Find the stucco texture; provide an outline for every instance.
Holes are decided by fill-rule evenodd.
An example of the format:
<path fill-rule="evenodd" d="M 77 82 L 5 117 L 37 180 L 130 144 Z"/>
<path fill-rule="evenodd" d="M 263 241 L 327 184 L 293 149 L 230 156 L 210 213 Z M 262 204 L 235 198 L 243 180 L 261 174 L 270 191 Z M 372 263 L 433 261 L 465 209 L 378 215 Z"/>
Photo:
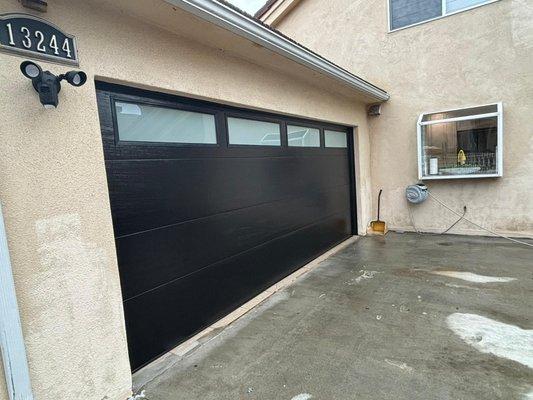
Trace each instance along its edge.
<path fill-rule="evenodd" d="M 364 105 L 354 98 L 348 98 L 309 84 L 314 75 L 297 77 L 241 59 L 223 48 L 210 47 L 148 23 L 118 7 L 122 2 L 56 0 L 49 2 L 47 14 L 40 14 L 24 8 L 15 0 L 0 0 L 0 13 L 17 12 L 36 13 L 77 37 L 81 69 L 88 74 L 88 83 L 77 89 L 64 82 L 57 110 L 46 110 L 41 106 L 29 80 L 23 77 L 19 69 L 22 58 L 0 53 L 0 83 L 3 94 L 0 99 L 0 199 L 3 205 L 16 286 L 35 397 L 40 400 L 75 399 L 124 399 L 130 394 L 131 382 L 121 296 L 94 83 L 95 78 L 262 109 L 357 126 L 358 140 L 366 155 L 357 158 L 358 172 L 362 179 L 358 205 L 363 221 L 369 219 L 369 138 Z M 149 6 L 170 16 L 173 12 L 162 1 L 127 1 L 130 6 Z M 39 62 L 43 67 L 57 74 L 67 71 L 68 67 Z M 175 25 L 194 24 L 196 20 L 182 15 L 175 20 Z M 8 399 L 4 386 L 0 386 L 0 399 Z"/>
<path fill-rule="evenodd" d="M 459 212 L 467 205 L 467 217 L 484 226 L 501 233 L 519 236 L 533 236 L 533 127 L 531 120 L 533 105 L 533 2 L 529 0 L 502 0 L 424 24 L 388 33 L 387 0 L 303 0 L 275 27 L 351 71 L 388 90 L 392 99 L 384 104 L 381 117 L 369 119 L 371 146 L 372 192 L 375 198 L 379 189 L 383 188 L 382 217 L 393 229 L 413 230 L 404 193 L 406 186 L 417 182 L 416 122 L 420 113 L 502 101 L 504 106 L 504 177 L 495 179 L 428 181 L 428 185 L 433 194 Z M 418 206 L 410 206 L 417 229 L 432 232 L 440 232 L 458 218 L 432 200 Z M 487 233 L 463 221 L 451 232 L 471 234 Z"/>

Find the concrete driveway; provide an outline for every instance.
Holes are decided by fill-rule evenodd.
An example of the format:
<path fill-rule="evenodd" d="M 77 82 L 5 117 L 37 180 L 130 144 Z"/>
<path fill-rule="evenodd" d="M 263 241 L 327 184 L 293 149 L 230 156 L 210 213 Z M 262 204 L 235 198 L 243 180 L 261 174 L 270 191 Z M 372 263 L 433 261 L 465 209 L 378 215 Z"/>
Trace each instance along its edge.
<path fill-rule="evenodd" d="M 159 375 L 142 387 L 147 400 L 183 400 L 264 399 L 271 400 L 414 399 L 533 399 L 533 249 L 508 242 L 502 239 L 389 233 L 386 237 L 364 237 L 332 256 L 284 290 L 277 293 L 224 329 L 212 331 L 199 346 L 182 357 L 177 357 L 159 366 Z"/>

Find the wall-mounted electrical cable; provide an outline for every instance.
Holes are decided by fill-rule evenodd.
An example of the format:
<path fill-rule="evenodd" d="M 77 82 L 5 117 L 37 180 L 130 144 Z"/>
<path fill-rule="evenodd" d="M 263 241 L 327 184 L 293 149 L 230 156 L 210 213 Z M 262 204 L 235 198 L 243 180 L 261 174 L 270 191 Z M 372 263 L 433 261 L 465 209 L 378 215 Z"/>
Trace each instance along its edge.
<path fill-rule="evenodd" d="M 445 208 L 449 211 L 460 217 L 466 221 L 482 230 L 490 233 L 493 235 L 503 238 L 512 242 L 530 247 L 533 247 L 533 243 L 528 243 L 524 241 L 515 239 L 498 233 L 491 230 L 482 226 L 460 214 L 460 213 L 454 210 L 439 199 L 430 192 L 428 190 L 428 195 L 439 204 Z"/>
<path fill-rule="evenodd" d="M 529 243 L 522 240 L 515 239 L 498 233 L 486 228 L 475 222 L 467 218 L 466 217 L 467 207 L 464 206 L 462 214 L 456 211 L 432 194 L 425 184 L 420 183 L 415 185 L 411 185 L 406 188 L 406 197 L 409 203 L 413 204 L 418 204 L 424 202 L 429 197 L 440 205 L 459 217 L 451 226 L 439 234 L 446 234 L 461 221 L 464 220 L 480 229 L 485 231 L 491 234 L 505 239 L 518 244 L 533 247 L 533 243 Z M 416 226 L 414 220 L 410 204 L 408 204 L 408 210 L 411 224 L 417 234 L 423 234 Z"/>

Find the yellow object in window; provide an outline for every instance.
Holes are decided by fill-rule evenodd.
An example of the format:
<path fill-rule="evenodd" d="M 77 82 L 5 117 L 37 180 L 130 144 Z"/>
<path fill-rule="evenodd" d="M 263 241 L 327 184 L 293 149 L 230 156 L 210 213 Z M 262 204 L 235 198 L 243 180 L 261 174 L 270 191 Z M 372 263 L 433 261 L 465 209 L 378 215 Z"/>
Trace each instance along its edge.
<path fill-rule="evenodd" d="M 459 165 L 464 165 L 466 162 L 466 157 L 465 153 L 461 148 L 458 153 L 457 160 Z"/>

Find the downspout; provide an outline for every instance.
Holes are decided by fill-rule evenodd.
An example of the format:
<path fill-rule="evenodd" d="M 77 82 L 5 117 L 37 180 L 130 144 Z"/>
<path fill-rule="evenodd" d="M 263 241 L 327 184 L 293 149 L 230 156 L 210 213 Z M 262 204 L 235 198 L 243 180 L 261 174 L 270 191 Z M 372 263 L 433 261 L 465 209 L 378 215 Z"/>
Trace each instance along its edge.
<path fill-rule="evenodd" d="M 2 209 L 0 203 L 0 345 L 7 388 L 10 400 L 34 400 L 30 382 L 29 371 L 17 301 L 11 265 Z"/>

